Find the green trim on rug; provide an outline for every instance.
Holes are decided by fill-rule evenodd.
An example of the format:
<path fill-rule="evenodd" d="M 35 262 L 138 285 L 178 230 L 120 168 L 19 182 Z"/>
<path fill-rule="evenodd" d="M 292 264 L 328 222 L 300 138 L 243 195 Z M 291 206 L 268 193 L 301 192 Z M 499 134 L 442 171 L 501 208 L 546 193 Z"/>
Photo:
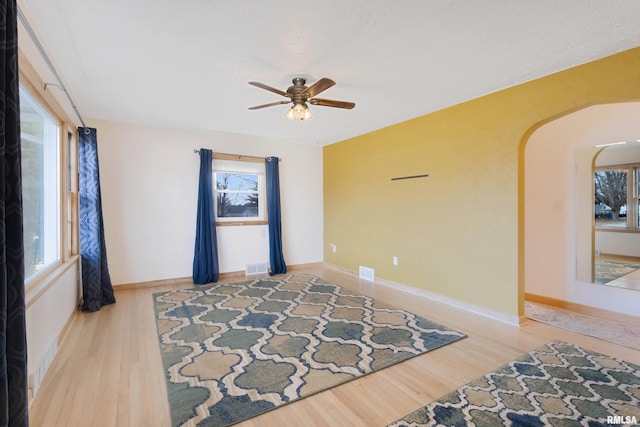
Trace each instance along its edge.
<path fill-rule="evenodd" d="M 172 425 L 208 425 L 225 426 L 239 422 L 300 398 L 308 396 L 464 338 L 463 334 L 406 311 L 381 304 L 373 299 L 311 275 L 293 274 L 284 276 L 164 292 L 154 294 L 155 311 L 172 417 Z"/>
<path fill-rule="evenodd" d="M 608 425 L 635 424 L 640 420 L 640 366 L 602 354 L 586 350 L 578 346 L 561 342 L 551 342 L 465 385 L 441 398 L 389 425 L 391 427 L 416 427 L 440 425 L 451 426 L 466 426 L 471 425 L 492 427 L 503 425 L 538 427 L 549 426 L 587 426 L 592 427 Z"/>

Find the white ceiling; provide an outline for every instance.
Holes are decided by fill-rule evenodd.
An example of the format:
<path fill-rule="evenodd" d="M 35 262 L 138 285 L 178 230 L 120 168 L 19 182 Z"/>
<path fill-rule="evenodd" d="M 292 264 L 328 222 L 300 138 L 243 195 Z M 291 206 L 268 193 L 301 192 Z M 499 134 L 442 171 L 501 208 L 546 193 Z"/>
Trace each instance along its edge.
<path fill-rule="evenodd" d="M 634 0 L 407 0 L 391 2 L 384 0 L 327 0 L 323 1 L 261 0 L 19 0 L 20 6 L 48 53 L 85 121 L 95 119 L 256 135 L 302 143 L 326 145 L 450 106 L 470 99 L 640 45 L 640 1 Z M 324 76 L 338 83 L 318 97 L 356 102 L 353 111 L 311 105 L 315 118 L 305 122 L 292 122 L 284 118 L 287 104 L 250 112 L 246 107 L 285 99 L 273 93 L 246 84 L 254 80 L 285 90 L 296 76 L 308 77 L 308 84 Z"/>

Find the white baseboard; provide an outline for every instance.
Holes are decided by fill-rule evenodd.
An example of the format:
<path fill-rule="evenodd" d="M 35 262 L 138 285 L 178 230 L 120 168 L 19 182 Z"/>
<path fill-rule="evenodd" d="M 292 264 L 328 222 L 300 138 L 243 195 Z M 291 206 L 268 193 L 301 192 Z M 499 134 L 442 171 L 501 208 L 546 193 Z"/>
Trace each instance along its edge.
<path fill-rule="evenodd" d="M 391 287 L 402 292 L 426 298 L 443 303 L 450 306 L 458 308 L 515 326 L 519 326 L 527 322 L 526 316 L 509 315 L 501 312 L 446 296 L 385 279 L 376 277 L 373 284 Z M 358 272 L 333 264 L 325 262 L 323 266 L 336 270 L 358 277 Z"/>

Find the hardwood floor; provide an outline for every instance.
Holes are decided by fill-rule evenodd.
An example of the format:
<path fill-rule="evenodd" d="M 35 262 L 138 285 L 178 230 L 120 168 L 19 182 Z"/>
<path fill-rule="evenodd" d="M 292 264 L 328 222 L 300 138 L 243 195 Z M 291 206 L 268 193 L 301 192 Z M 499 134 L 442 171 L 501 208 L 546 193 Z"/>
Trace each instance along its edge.
<path fill-rule="evenodd" d="M 331 389 L 284 406 L 239 424 L 244 427 L 277 426 L 383 426 L 421 407 L 452 390 L 551 340 L 561 340 L 640 364 L 640 351 L 632 349 L 531 321 L 520 327 L 507 324 L 381 285 L 374 285 L 333 269 L 319 268 L 295 271 L 314 274 L 341 285 L 418 314 L 467 334 L 468 338 Z M 161 287 L 116 290 L 117 303 L 94 313 L 79 313 L 60 346 L 59 352 L 30 408 L 30 420 L 32 426 L 137 426 L 170 426 L 165 380 L 159 349 L 151 294 L 164 290 L 194 287 L 190 282 Z"/>

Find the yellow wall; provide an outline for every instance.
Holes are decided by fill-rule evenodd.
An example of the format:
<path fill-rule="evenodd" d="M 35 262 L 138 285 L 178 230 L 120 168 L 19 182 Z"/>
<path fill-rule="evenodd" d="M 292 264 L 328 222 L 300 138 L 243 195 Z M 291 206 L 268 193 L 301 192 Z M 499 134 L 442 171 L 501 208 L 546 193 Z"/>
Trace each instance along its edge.
<path fill-rule="evenodd" d="M 523 245 L 522 172 L 524 142 L 533 129 L 543 122 L 591 104 L 640 99 L 640 47 L 479 98 L 405 122 L 328 146 L 324 148 L 324 215 L 325 261 L 356 271 L 360 265 L 374 268 L 377 276 L 514 316 L 522 314 L 523 283 L 522 274 Z M 428 178 L 391 182 L 392 177 L 414 175 L 428 173 Z M 392 264 L 392 256 L 398 256 L 398 266 Z M 334 254 L 330 247 L 331 242 L 337 246 Z"/>

